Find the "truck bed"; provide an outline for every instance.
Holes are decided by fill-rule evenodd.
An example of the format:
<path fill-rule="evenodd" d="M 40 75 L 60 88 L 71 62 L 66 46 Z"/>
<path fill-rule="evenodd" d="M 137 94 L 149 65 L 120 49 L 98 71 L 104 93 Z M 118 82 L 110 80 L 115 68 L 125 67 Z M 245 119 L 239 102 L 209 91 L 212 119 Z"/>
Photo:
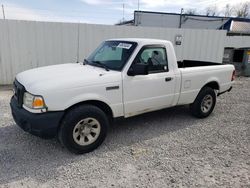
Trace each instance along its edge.
<path fill-rule="evenodd" d="M 222 92 L 226 91 L 231 87 L 232 83 L 231 79 L 234 68 L 232 65 L 228 65 L 210 62 L 196 61 L 186 61 L 186 60 L 182 62 L 178 62 L 179 71 L 180 71 L 182 80 L 180 96 L 178 103 L 179 104 L 184 104 L 191 103 L 194 101 L 200 90 L 206 83 L 214 82 L 214 83 L 218 84 L 218 92 Z"/>
<path fill-rule="evenodd" d="M 177 61 L 178 67 L 179 68 L 195 67 L 207 66 L 222 65 L 224 64 L 220 63 L 210 62 L 202 61 L 188 60 L 185 60 L 181 61 Z"/>

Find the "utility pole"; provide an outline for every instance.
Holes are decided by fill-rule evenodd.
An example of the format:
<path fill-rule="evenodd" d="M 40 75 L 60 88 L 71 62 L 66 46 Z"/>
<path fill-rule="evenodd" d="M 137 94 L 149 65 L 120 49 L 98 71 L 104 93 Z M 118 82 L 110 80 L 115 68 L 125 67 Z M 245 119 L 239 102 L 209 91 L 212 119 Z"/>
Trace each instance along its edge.
<path fill-rule="evenodd" d="M 184 10 L 185 9 L 181 8 L 180 18 L 179 23 L 179 28 L 181 28 L 182 22 L 182 15 Z"/>
<path fill-rule="evenodd" d="M 138 0 L 138 10 L 139 12 L 140 5 L 140 1 Z"/>
<path fill-rule="evenodd" d="M 3 19 L 5 19 L 5 18 L 4 5 L 2 3 L 2 7 Z"/>
<path fill-rule="evenodd" d="M 125 20 L 124 14 L 124 10 L 125 6 L 123 2 L 123 17 L 122 22 L 126 21 Z"/>
<path fill-rule="evenodd" d="M 79 53 L 80 39 L 80 21 L 77 25 L 77 62 L 75 63 L 79 63 Z"/>

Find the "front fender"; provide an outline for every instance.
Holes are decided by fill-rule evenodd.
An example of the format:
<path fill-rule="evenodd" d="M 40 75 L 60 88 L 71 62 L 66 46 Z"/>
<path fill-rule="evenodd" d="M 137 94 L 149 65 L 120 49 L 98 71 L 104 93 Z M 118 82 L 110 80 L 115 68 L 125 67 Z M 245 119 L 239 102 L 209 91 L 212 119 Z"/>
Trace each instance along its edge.
<path fill-rule="evenodd" d="M 66 102 L 68 103 L 65 103 L 64 109 L 66 109 L 76 104 L 86 101 L 93 100 L 103 102 L 110 106 L 111 106 L 111 104 L 109 100 L 100 95 L 93 93 L 87 93 L 85 94 L 79 95 L 72 98 L 68 101 Z"/>
<path fill-rule="evenodd" d="M 46 95 L 44 95 L 46 105 L 48 106 L 48 111 L 63 111 L 76 104 L 91 100 L 98 101 L 102 102 L 108 105 L 111 109 L 113 113 L 114 117 L 121 116 L 123 116 L 123 110 L 122 93 L 122 89 L 112 90 L 106 90 L 106 87 L 110 87 L 112 85 L 117 85 L 112 83 L 112 84 L 103 85 L 98 87 L 96 86 L 80 88 L 75 88 L 61 91 L 55 92 L 46 93 Z M 120 87 L 121 89 L 120 84 L 116 84 Z"/>

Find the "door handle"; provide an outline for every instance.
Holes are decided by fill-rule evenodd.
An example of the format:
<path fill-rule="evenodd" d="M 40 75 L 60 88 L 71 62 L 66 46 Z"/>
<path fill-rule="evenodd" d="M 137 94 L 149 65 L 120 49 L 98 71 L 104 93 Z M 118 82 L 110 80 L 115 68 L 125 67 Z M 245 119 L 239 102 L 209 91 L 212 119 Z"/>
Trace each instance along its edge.
<path fill-rule="evenodd" d="M 172 80 L 174 78 L 170 77 L 166 77 L 165 80 L 167 82 Z"/>

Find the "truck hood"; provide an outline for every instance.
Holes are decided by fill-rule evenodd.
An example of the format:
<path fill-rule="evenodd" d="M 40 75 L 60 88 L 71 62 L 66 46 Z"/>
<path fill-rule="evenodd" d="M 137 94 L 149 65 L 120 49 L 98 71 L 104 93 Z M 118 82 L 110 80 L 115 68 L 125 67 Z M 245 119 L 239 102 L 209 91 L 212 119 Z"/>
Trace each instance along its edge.
<path fill-rule="evenodd" d="M 33 94 L 41 94 L 46 91 L 50 90 L 54 90 L 58 91 L 70 89 L 79 87 L 83 87 L 92 86 L 96 84 L 102 84 L 114 82 L 119 82 L 121 79 L 121 72 L 115 71 L 109 70 L 111 71 L 106 71 L 105 69 L 88 65 L 72 63 L 68 64 L 55 65 L 38 68 L 32 69 L 19 73 L 16 77 L 17 81 L 23 85 L 27 91 Z"/>

